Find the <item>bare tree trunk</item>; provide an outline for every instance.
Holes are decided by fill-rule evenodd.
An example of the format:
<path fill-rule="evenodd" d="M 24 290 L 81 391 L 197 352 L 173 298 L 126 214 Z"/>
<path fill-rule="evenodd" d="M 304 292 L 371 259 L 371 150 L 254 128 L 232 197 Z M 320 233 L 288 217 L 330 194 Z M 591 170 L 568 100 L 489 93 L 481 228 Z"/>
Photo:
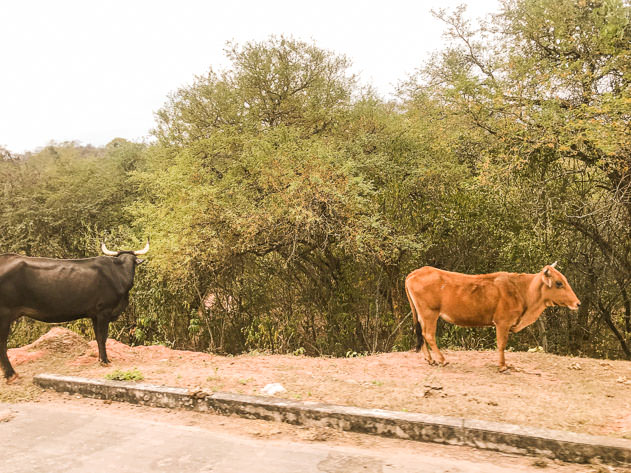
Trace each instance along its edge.
<path fill-rule="evenodd" d="M 605 322 L 619 341 L 622 349 L 625 354 L 627 359 L 631 360 L 631 351 L 625 339 L 615 325 L 611 318 L 611 314 L 609 310 L 601 304 L 599 304 L 600 311 Z"/>
<path fill-rule="evenodd" d="M 537 324 L 539 328 L 541 335 L 541 345 L 544 351 L 544 352 L 548 352 L 548 343 L 546 327 L 543 318 L 540 317 L 537 321 Z"/>

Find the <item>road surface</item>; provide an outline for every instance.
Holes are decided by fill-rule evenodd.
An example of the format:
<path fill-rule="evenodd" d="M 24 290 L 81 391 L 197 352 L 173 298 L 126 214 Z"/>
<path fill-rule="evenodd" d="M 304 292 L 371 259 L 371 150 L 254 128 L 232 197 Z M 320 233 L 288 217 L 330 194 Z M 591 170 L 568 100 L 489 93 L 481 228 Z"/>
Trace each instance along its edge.
<path fill-rule="evenodd" d="M 546 460 L 537 467 L 537 459 L 526 457 L 512 457 L 490 452 L 479 453 L 462 447 L 448 447 L 421 443 L 369 438 L 365 446 L 345 445 L 334 442 L 302 442 L 289 430 L 284 430 L 284 439 L 254 438 L 246 432 L 243 436 L 230 429 L 221 429 L 223 417 L 197 413 L 183 414 L 188 421 L 204 415 L 214 428 L 186 425 L 175 417 L 165 420 L 160 410 L 156 409 L 123 407 L 123 412 L 96 401 L 68 399 L 65 403 L 0 404 L 0 471 L 8 473 L 59 473 L 90 472 L 127 473 L 162 472 L 185 473 L 193 472 L 218 473 L 251 472 L 262 473 L 307 473 L 314 472 L 337 473 L 386 473 L 390 472 L 487 473 L 538 471 L 546 464 L 545 472 L 595 471 L 588 466 L 562 465 Z M 260 429 L 260 424 L 249 424 L 240 418 L 240 429 Z M 298 429 L 287 425 L 286 429 Z"/>

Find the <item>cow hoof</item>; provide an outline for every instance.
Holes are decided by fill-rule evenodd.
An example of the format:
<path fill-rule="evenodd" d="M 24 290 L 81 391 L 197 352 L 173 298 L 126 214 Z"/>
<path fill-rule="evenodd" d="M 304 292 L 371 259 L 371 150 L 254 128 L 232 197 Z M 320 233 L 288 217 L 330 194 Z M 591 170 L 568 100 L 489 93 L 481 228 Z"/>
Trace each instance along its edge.
<path fill-rule="evenodd" d="M 504 373 L 509 374 L 512 367 L 504 365 L 504 366 L 499 367 L 499 371 L 500 373 Z"/>
<path fill-rule="evenodd" d="M 6 384 L 11 384 L 15 382 L 19 377 L 16 372 L 13 375 L 6 379 Z"/>
<path fill-rule="evenodd" d="M 431 366 L 436 365 L 437 363 L 436 361 L 429 359 L 431 360 L 427 360 L 428 364 Z"/>
<path fill-rule="evenodd" d="M 439 364 L 443 367 L 447 366 L 450 363 L 447 361 L 443 361 Z"/>
<path fill-rule="evenodd" d="M 111 364 L 112 363 L 108 360 L 102 361 L 104 360 L 100 360 L 99 363 L 102 366 L 107 366 Z"/>

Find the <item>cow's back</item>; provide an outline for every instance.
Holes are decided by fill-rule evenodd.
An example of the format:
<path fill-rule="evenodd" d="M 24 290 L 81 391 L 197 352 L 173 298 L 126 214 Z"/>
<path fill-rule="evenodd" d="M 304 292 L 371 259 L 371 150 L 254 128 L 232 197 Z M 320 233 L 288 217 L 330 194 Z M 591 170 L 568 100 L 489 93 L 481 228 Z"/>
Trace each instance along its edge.
<path fill-rule="evenodd" d="M 62 322 L 90 315 L 102 307 L 117 304 L 120 297 L 102 275 L 98 257 L 79 260 L 61 260 L 13 255 L 1 255 L 0 260 L 0 306 L 14 312 L 48 322 Z"/>
<path fill-rule="evenodd" d="M 485 326 L 493 324 L 493 317 L 502 298 L 509 296 L 511 284 L 511 273 L 495 273 L 479 275 L 469 275 L 446 271 L 431 267 L 423 267 L 409 274 L 406 280 L 406 288 L 410 292 L 418 307 L 419 311 L 437 311 L 443 319 L 455 324 L 465 326 Z"/>

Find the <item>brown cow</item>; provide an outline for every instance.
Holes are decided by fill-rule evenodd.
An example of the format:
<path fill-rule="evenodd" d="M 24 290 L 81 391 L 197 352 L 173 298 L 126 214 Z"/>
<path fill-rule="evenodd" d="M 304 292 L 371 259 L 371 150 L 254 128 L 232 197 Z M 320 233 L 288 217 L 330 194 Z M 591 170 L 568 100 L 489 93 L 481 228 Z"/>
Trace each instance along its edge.
<path fill-rule="evenodd" d="M 534 274 L 522 274 L 502 272 L 479 275 L 469 275 L 446 271 L 431 267 L 425 267 L 415 270 L 406 277 L 405 286 L 413 317 L 414 328 L 417 338 L 417 351 L 422 350 L 427 361 L 431 364 L 435 364 L 427 345 L 422 344 L 424 337 L 442 366 L 447 364 L 436 343 L 435 336 L 437 321 L 439 317 L 453 324 L 468 327 L 481 327 L 495 325 L 496 329 L 500 373 L 507 370 L 504 354 L 509 332 L 517 332 L 535 322 L 547 307 L 557 305 L 577 310 L 580 302 L 563 274 L 555 269 L 556 263 L 543 267 L 541 272 Z"/>

